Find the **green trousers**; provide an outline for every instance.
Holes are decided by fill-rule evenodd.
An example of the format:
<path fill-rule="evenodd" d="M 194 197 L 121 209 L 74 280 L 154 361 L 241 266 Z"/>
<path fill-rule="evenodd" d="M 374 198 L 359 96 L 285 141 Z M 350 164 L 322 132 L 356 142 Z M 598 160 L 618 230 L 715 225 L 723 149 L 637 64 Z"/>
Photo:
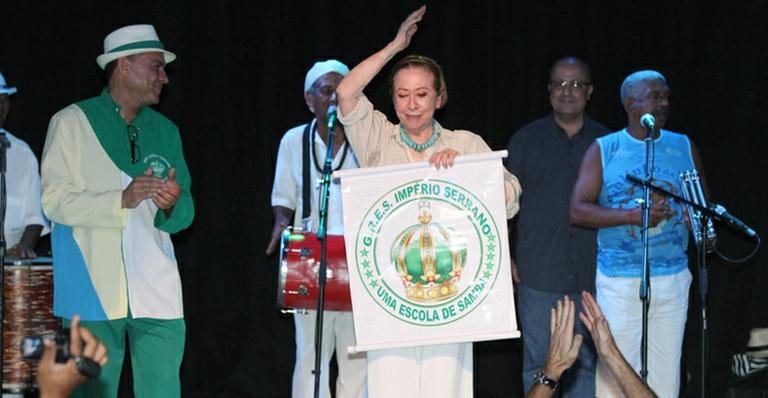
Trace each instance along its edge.
<path fill-rule="evenodd" d="M 132 366 L 134 395 L 138 398 L 176 398 L 181 396 L 180 387 L 179 370 L 184 350 L 185 338 L 185 319 L 166 320 L 150 318 L 133 318 L 132 317 L 108 321 L 84 321 L 80 323 L 87 328 L 104 343 L 108 351 L 108 362 L 102 369 L 99 377 L 85 382 L 73 393 L 71 397 L 117 397 L 120 377 L 125 353 L 126 338 L 128 339 Z M 64 322 L 65 327 L 69 327 L 70 322 L 67 318 Z"/>

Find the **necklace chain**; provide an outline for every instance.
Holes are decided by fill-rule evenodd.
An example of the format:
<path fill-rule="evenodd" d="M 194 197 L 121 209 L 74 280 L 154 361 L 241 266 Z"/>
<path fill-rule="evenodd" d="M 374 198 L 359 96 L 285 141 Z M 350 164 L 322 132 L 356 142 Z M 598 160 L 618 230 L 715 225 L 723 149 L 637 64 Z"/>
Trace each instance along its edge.
<path fill-rule="evenodd" d="M 323 173 L 323 168 L 321 168 L 317 157 L 315 153 L 315 147 L 314 142 L 316 138 L 317 134 L 317 128 L 316 123 L 313 127 L 313 132 L 312 137 L 309 138 L 310 140 L 311 155 L 315 168 L 319 173 Z M 335 168 L 332 168 L 332 172 L 338 170 L 343 166 L 349 149 L 349 144 L 345 141 L 342 145 L 343 149 L 342 156 L 338 164 Z M 328 144 L 333 146 L 333 143 Z"/>

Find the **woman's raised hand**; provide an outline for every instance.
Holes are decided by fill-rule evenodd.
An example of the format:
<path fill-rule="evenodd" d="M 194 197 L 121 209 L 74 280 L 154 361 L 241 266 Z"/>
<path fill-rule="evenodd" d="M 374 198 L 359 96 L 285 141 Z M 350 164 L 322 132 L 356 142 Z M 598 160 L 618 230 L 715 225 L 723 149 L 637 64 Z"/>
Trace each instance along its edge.
<path fill-rule="evenodd" d="M 426 11 L 426 5 L 424 5 L 413 12 L 403 21 L 393 42 L 397 47 L 397 51 L 400 51 L 408 47 L 413 36 L 417 29 L 417 23 L 421 21 Z"/>

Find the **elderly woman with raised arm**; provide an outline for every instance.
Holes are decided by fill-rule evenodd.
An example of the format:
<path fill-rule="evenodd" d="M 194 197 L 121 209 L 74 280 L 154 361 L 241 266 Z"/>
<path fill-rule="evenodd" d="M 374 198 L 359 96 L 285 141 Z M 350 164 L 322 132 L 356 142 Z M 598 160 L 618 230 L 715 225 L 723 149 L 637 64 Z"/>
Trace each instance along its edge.
<path fill-rule="evenodd" d="M 410 55 L 397 61 L 392 69 L 390 80 L 392 98 L 398 119 L 397 123 L 390 122 L 384 114 L 376 110 L 362 92 L 369 83 L 393 57 L 408 46 L 426 10 L 423 6 L 407 17 L 400 27 L 394 39 L 385 47 L 355 66 L 337 87 L 340 120 L 344 125 L 348 141 L 357 155 L 362 167 L 386 166 L 412 162 L 428 161 L 436 167 L 451 167 L 458 155 L 491 151 L 481 137 L 468 131 L 446 129 L 434 119 L 434 112 L 446 105 L 447 97 L 446 83 L 440 66 L 433 59 L 418 55 Z M 426 346 L 376 350 L 368 353 L 368 392 L 370 398 L 391 397 L 403 398 L 416 397 L 466 398 L 473 395 L 472 367 L 472 343 Z M 505 198 L 507 217 L 511 218 L 517 211 L 521 189 L 517 178 L 505 171 Z"/>

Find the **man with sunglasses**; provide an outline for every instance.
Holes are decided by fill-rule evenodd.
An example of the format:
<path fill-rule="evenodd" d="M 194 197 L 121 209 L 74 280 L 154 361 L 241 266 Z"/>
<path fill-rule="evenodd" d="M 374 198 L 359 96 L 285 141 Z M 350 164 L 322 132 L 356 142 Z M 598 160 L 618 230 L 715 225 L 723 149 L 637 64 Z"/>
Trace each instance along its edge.
<path fill-rule="evenodd" d="M 54 313 L 68 322 L 79 313 L 83 324 L 106 345 L 112 359 L 103 369 L 99 378 L 90 380 L 79 387 L 73 396 L 116 397 L 127 339 L 130 343 L 135 396 L 180 397 L 179 369 L 184 348 L 185 334 L 180 276 L 170 235 L 189 227 L 195 214 L 190 190 L 190 177 L 183 154 L 178 127 L 149 106 L 158 104 L 163 87 L 169 80 L 164 67 L 177 56 L 165 50 L 152 25 L 132 25 L 115 30 L 104 39 L 104 53 L 97 58 L 98 65 L 104 70 L 109 84 L 98 96 L 70 105 L 54 115 L 50 122 L 42 160 L 42 201 L 44 211 L 52 222 L 52 245 L 54 261 Z"/>
<path fill-rule="evenodd" d="M 516 219 L 517 238 L 512 266 L 517 296 L 517 311 L 522 331 L 523 349 L 523 384 L 526 392 L 535 384 L 548 382 L 553 375 L 545 375 L 543 368 L 548 356 L 550 319 L 548 310 L 566 295 L 579 304 L 581 291 L 594 292 L 595 230 L 570 226 L 568 212 L 571 193 L 581 159 L 589 146 L 596 138 L 608 132 L 607 128 L 589 118 L 584 111 L 593 91 L 589 67 L 583 60 L 570 56 L 556 61 L 550 72 L 548 90 L 552 113 L 525 126 L 515 133 L 509 141 L 506 165 L 509 171 L 518 177 L 525 191 L 521 197 L 519 214 Z M 583 324 L 577 320 L 576 332 L 586 337 L 575 364 L 560 378 L 558 392 L 567 397 L 581 397 L 594 396 L 595 364 L 595 349 Z"/>

